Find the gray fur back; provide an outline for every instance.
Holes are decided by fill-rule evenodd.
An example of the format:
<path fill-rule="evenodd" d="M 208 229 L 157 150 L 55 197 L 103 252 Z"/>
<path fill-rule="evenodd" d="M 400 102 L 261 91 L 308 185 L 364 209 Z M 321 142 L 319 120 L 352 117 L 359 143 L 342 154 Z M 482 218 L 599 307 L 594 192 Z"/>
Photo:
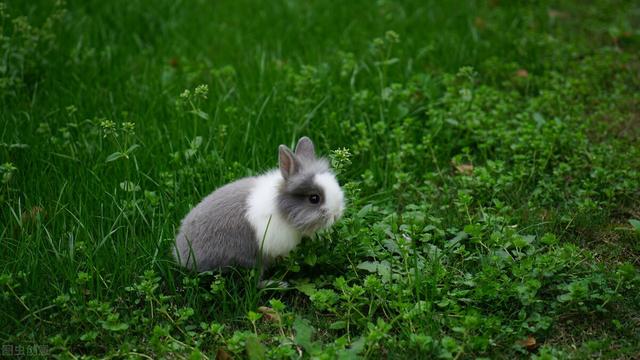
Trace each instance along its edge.
<path fill-rule="evenodd" d="M 182 266 L 199 271 L 205 271 L 230 266 L 237 266 L 250 267 L 254 266 L 257 258 L 258 248 L 255 232 L 245 217 L 248 197 L 255 183 L 256 178 L 245 178 L 221 187 L 205 198 L 183 218 L 180 230 L 177 236 L 174 257 Z"/>

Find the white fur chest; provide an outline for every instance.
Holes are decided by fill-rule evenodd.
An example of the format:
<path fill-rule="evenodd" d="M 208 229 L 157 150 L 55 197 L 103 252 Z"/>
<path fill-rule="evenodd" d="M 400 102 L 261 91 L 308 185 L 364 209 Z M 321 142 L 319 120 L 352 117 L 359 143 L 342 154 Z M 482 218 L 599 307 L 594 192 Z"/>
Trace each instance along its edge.
<path fill-rule="evenodd" d="M 258 247 L 262 249 L 263 255 L 273 258 L 280 256 L 285 256 L 299 244 L 301 239 L 301 234 L 286 221 L 279 213 L 276 205 L 278 193 L 278 189 L 284 180 L 279 170 L 274 170 L 258 177 L 256 185 L 252 190 L 247 200 L 247 210 L 246 217 L 249 222 L 255 231 L 257 236 Z"/>

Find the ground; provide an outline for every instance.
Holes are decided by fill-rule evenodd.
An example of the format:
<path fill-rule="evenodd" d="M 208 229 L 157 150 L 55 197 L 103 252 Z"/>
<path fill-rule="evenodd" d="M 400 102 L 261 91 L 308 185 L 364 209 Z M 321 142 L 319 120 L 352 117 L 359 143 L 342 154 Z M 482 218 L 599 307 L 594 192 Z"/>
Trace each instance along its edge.
<path fill-rule="evenodd" d="M 425 1 L 106 1 L 12 1 L 0 3 L 0 244 L 0 334 L 3 355 L 55 356 L 65 358 L 413 358 L 638 358 L 640 354 L 640 113 L 640 6 L 635 1 L 447 2 Z M 349 200 L 343 220 L 314 240 L 308 239 L 292 254 L 266 273 L 270 278 L 289 282 L 289 289 L 258 288 L 257 270 L 239 270 L 225 274 L 194 274 L 177 268 L 169 255 L 179 221 L 205 194 L 234 179 L 263 172 L 276 165 L 278 144 L 293 145 L 302 134 L 312 137 L 320 154 L 329 158 Z"/>

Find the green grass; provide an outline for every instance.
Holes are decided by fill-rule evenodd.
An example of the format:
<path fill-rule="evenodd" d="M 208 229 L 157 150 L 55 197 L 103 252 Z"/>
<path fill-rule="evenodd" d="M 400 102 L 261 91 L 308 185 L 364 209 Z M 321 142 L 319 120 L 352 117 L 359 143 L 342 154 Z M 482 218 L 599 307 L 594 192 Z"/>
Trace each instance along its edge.
<path fill-rule="evenodd" d="M 58 7 L 47 1 L 12 1 L 0 4 L 0 249 L 0 333 L 3 355 L 33 352 L 64 357 L 169 357 L 328 358 L 635 358 L 640 354 L 640 227 L 640 112 L 640 6 L 633 1 L 451 2 L 419 1 L 70 1 Z M 274 167 L 279 143 L 291 145 L 301 135 L 311 136 L 321 153 L 331 158 L 350 201 L 343 220 L 315 241 L 309 240 L 269 272 L 272 278 L 289 281 L 290 290 L 257 289 L 255 271 L 196 275 L 175 268 L 169 254 L 179 221 L 200 199 L 221 184 Z"/>

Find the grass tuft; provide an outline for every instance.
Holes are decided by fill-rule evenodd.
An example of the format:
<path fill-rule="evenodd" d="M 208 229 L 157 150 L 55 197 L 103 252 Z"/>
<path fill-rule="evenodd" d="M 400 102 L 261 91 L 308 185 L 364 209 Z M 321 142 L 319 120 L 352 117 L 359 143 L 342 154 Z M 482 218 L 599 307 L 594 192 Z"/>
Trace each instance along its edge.
<path fill-rule="evenodd" d="M 640 149 L 637 105 L 640 101 L 640 7 L 634 1 L 544 1 L 534 4 L 514 2 L 359 1 L 272 2 L 230 1 L 85 1 L 0 1 L 0 324 L 3 356 L 190 358 L 487 358 L 638 358 L 639 348 L 640 274 Z M 274 167 L 278 144 L 292 145 L 301 135 L 309 135 L 333 165 L 348 197 L 348 211 L 336 226 L 304 244 L 268 272 L 271 279 L 288 281 L 289 288 L 259 287 L 257 270 L 241 268 L 226 274 L 194 274 L 178 268 L 169 255 L 179 221 L 199 200 L 220 185 Z"/>

